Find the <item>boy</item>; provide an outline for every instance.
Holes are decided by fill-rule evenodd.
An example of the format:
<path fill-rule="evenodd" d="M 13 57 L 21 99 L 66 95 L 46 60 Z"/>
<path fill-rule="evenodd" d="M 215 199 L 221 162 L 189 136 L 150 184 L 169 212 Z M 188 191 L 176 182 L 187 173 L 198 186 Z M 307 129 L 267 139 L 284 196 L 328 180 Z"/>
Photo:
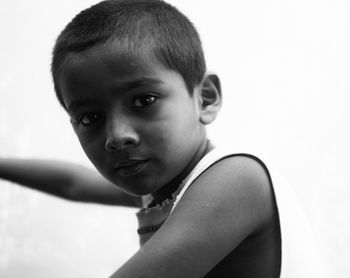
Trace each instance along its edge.
<path fill-rule="evenodd" d="M 281 219 L 277 206 L 274 191 L 269 173 L 263 163 L 253 156 L 218 151 L 209 143 L 204 126 L 213 122 L 221 107 L 221 93 L 219 80 L 216 75 L 206 73 L 204 58 L 198 34 L 188 19 L 171 6 L 161 1 L 120 1 L 102 2 L 82 12 L 73 19 L 58 37 L 53 53 L 52 72 L 57 97 L 70 116 L 72 125 L 86 154 L 100 173 L 108 180 L 132 196 L 134 201 L 142 199 L 143 208 L 139 213 L 141 249 L 111 277 L 278 277 L 285 274 L 282 265 Z M 308 277 L 309 271 L 305 275 L 289 277 Z"/>
<path fill-rule="evenodd" d="M 198 34 L 187 19 L 171 6 L 160 1 L 105 1 L 80 13 L 63 31 L 58 38 L 53 53 L 52 72 L 57 98 L 70 115 L 72 125 L 86 154 L 100 173 L 107 179 L 129 194 L 139 196 L 152 195 L 149 207 L 162 206 L 176 191 L 182 182 L 204 156 L 213 149 L 206 138 L 205 126 L 214 120 L 221 106 L 221 96 L 219 80 L 214 74 L 206 74 L 204 58 Z M 146 228 L 157 230 L 152 236 L 141 237 L 142 248 L 112 277 L 203 277 L 208 273 L 208 277 L 228 276 L 251 277 L 278 277 L 280 248 L 277 216 L 271 187 L 266 173 L 262 167 L 253 160 L 242 157 L 221 160 L 196 180 L 169 218 Z M 148 233 L 148 229 L 140 229 L 139 233 Z"/>

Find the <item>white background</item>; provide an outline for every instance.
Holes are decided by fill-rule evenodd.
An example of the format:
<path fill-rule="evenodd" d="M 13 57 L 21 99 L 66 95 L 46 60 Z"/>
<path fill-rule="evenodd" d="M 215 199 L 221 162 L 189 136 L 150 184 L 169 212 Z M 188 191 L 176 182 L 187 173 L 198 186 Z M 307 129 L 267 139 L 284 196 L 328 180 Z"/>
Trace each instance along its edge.
<path fill-rule="evenodd" d="M 172 0 L 173 4 L 191 18 L 201 34 L 209 68 L 221 76 L 224 98 L 224 106 L 221 115 L 209 130 L 210 138 L 217 144 L 229 144 L 241 151 L 262 154 L 279 167 L 281 171 L 295 189 L 309 217 L 317 239 L 322 247 L 332 277 L 344 278 L 350 276 L 350 204 L 349 133 L 350 47 L 350 2 L 345 0 L 243 1 L 206 1 Z M 0 277 L 71 278 L 107 277 L 138 249 L 135 210 L 116 207 L 71 203 L 0 180 Z M 67 117 L 55 98 L 49 70 L 51 49 L 58 33 L 76 13 L 96 2 L 88 0 L 62 1 L 43 0 L 19 1 L 1 0 L 0 8 L 0 156 L 59 159 L 90 165 L 75 138 Z"/>

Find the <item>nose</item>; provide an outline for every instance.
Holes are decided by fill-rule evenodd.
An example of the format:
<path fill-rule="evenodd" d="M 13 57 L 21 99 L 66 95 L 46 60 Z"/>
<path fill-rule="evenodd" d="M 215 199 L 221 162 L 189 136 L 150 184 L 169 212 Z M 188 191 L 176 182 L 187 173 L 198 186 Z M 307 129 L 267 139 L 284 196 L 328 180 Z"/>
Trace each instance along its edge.
<path fill-rule="evenodd" d="M 139 136 L 135 129 L 132 125 L 129 120 L 125 119 L 121 119 L 117 120 L 110 120 L 107 124 L 106 129 L 106 133 L 105 150 L 108 152 L 112 152 L 117 150 L 121 150 L 128 147 L 135 146 L 139 144 Z"/>

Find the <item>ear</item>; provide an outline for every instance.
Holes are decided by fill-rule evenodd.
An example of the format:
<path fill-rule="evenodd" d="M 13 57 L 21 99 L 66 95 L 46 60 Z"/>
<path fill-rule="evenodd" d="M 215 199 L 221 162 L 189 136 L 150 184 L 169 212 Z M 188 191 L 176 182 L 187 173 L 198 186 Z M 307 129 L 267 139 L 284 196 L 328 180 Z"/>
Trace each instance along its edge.
<path fill-rule="evenodd" d="M 205 125 L 209 124 L 214 121 L 217 115 L 220 110 L 222 103 L 221 87 L 219 77 L 215 74 L 207 73 L 203 79 L 200 89 L 199 93 L 200 105 L 200 122 Z"/>

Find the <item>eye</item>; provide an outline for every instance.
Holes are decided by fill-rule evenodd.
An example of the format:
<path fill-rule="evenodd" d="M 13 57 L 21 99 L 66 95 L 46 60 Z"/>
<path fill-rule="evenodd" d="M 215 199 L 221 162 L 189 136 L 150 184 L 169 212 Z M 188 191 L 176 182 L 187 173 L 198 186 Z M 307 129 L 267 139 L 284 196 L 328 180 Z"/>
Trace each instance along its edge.
<path fill-rule="evenodd" d="M 96 121 L 98 121 L 100 117 L 99 114 L 93 112 L 91 113 L 86 113 L 80 116 L 78 122 L 79 120 L 79 123 L 86 127 L 93 125 Z"/>
<path fill-rule="evenodd" d="M 143 95 L 134 99 L 133 105 L 136 107 L 140 107 L 140 108 L 144 107 L 148 107 L 153 105 L 157 103 L 158 99 L 159 98 L 153 95 Z"/>

